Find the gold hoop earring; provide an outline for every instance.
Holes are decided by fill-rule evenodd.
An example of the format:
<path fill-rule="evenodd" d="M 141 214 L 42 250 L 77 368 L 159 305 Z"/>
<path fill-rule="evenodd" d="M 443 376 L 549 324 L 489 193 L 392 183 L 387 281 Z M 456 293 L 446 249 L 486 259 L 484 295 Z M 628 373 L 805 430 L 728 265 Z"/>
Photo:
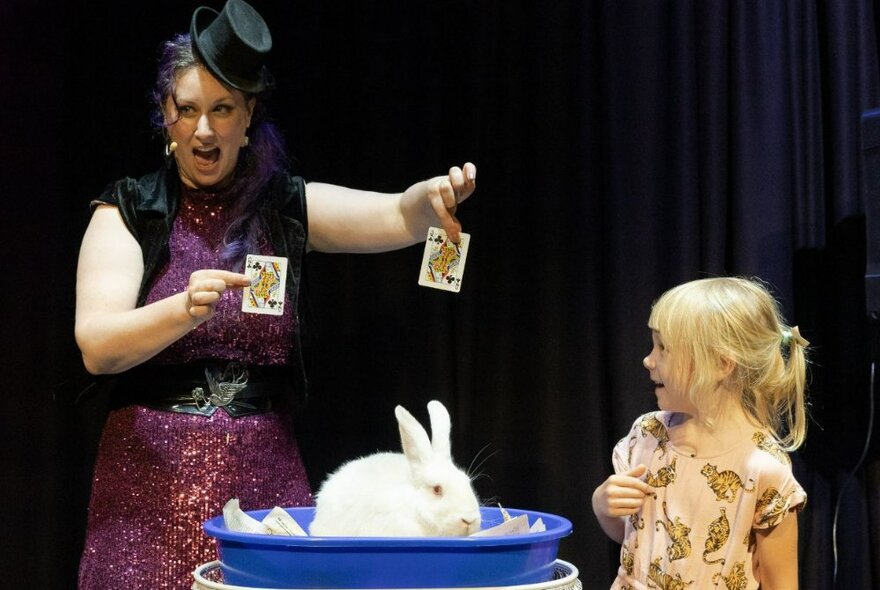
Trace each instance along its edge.
<path fill-rule="evenodd" d="M 169 156 L 174 153 L 178 146 L 177 142 L 171 141 L 172 142 L 166 144 L 165 147 L 165 157 Z"/>
<path fill-rule="evenodd" d="M 249 146 L 249 138 L 246 134 L 243 138 L 241 145 L 241 147 L 245 147 Z"/>

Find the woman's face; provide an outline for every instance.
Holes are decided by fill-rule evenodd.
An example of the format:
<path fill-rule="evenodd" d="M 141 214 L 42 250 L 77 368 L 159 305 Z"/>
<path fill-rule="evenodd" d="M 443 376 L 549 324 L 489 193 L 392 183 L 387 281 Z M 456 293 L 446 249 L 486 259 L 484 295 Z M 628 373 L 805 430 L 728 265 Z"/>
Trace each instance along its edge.
<path fill-rule="evenodd" d="M 169 128 L 170 139 L 178 144 L 174 153 L 181 179 L 188 187 L 201 188 L 221 185 L 231 178 L 250 122 L 255 99 L 246 100 L 240 91 L 226 88 L 203 67 L 192 67 L 180 73 L 177 78 L 175 88 L 176 103 L 170 96 L 165 102 L 165 123 L 173 122 Z"/>

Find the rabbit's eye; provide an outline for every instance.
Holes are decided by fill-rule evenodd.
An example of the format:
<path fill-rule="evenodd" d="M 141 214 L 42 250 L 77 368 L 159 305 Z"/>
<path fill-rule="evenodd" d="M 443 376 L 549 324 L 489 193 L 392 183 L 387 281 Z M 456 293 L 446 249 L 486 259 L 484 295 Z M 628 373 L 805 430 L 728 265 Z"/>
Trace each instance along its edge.
<path fill-rule="evenodd" d="M 435 496 L 442 496 L 443 492 L 443 487 L 439 484 L 437 484 L 433 486 L 433 492 Z"/>

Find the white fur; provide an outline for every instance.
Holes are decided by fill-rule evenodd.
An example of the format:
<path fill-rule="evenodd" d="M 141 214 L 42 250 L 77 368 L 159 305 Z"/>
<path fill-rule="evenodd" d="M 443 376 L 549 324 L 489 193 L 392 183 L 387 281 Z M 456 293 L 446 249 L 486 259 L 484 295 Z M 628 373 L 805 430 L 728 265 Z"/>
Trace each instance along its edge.
<path fill-rule="evenodd" d="M 467 475 L 453 464 L 450 451 L 450 419 L 446 409 L 438 400 L 428 403 L 433 438 L 430 442 L 426 431 L 401 405 L 395 409 L 404 453 L 377 453 L 345 463 L 325 480 L 317 494 L 315 515 L 308 532 L 314 536 L 371 536 L 386 537 L 463 536 L 480 530 L 479 503 Z M 436 485 L 442 486 L 442 494 L 438 496 L 433 492 Z"/>

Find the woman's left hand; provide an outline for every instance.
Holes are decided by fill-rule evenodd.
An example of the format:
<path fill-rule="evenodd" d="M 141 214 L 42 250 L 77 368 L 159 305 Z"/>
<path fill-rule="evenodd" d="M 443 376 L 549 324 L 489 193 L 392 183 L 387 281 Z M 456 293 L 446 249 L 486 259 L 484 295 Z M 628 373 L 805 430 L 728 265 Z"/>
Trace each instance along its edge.
<path fill-rule="evenodd" d="M 446 232 L 448 237 L 457 244 L 460 240 L 461 225 L 455 215 L 457 205 L 467 199 L 475 191 L 476 167 L 473 163 L 468 162 L 462 167 L 455 166 L 449 169 L 448 175 L 435 177 L 427 181 L 426 194 L 429 203 L 441 226 Z"/>
<path fill-rule="evenodd" d="M 469 162 L 460 167 L 454 166 L 444 175 L 417 182 L 401 193 L 381 193 L 364 191 L 323 183 L 308 183 L 306 191 L 309 225 L 309 249 L 325 252 L 381 252 L 406 247 L 424 240 L 429 227 L 441 226 L 453 242 L 460 242 L 461 225 L 455 216 L 457 205 L 469 197 L 475 190 L 476 166 Z"/>

